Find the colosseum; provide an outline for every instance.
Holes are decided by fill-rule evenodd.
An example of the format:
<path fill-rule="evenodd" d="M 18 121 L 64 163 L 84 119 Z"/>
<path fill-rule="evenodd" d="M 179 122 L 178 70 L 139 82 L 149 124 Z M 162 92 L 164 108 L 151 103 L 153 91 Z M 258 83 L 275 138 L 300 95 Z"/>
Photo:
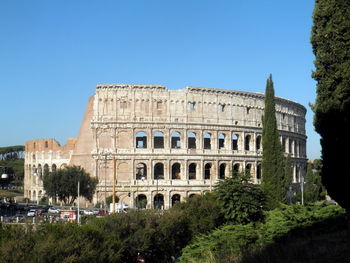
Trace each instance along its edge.
<path fill-rule="evenodd" d="M 260 183 L 262 175 L 261 169 L 262 147 L 262 116 L 264 108 L 264 94 L 208 88 L 193 87 L 177 90 L 170 90 L 158 85 L 98 85 L 95 94 L 89 100 L 78 137 L 69 139 L 63 147 L 54 139 L 31 140 L 26 143 L 25 167 L 25 196 L 34 201 L 39 200 L 45 195 L 42 182 L 42 175 L 66 165 L 80 165 L 99 181 L 93 201 L 94 204 L 104 204 L 107 197 L 112 195 L 113 186 L 121 202 L 134 208 L 139 200 L 142 206 L 168 209 L 175 203 L 193 195 L 205 193 L 212 190 L 217 180 L 230 176 L 239 170 L 249 172 L 254 183 Z M 305 107 L 295 102 L 277 97 L 276 102 L 277 121 L 280 137 L 285 153 L 291 156 L 294 182 L 298 182 L 305 173 L 307 161 L 306 156 Z"/>

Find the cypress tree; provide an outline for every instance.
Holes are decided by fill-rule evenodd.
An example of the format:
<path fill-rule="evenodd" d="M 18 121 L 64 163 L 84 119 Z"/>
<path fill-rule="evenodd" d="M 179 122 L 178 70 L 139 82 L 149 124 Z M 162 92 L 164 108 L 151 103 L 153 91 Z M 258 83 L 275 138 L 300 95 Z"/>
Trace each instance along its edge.
<path fill-rule="evenodd" d="M 279 202 L 286 202 L 286 194 L 287 186 L 290 182 L 290 161 L 287 161 L 283 155 L 282 146 L 279 139 L 279 134 L 277 128 L 275 105 L 274 87 L 273 86 L 272 76 L 270 75 L 267 81 L 265 95 L 265 105 L 263 118 L 262 141 L 263 148 L 262 165 L 262 187 L 267 196 L 267 201 L 269 208 L 273 208 L 277 206 Z"/>
<path fill-rule="evenodd" d="M 349 185 L 345 182 L 350 176 L 350 167 L 349 163 L 350 151 L 350 0 L 316 0 L 313 16 L 313 25 L 311 37 L 311 41 L 314 53 L 316 58 L 314 62 L 315 66 L 315 70 L 311 76 L 317 81 L 317 95 L 316 102 L 313 108 L 315 114 L 314 119 L 315 130 L 321 135 L 322 157 L 323 164 L 321 172 L 322 182 L 327 189 L 329 195 L 334 199 L 350 213 L 350 208 Z"/>

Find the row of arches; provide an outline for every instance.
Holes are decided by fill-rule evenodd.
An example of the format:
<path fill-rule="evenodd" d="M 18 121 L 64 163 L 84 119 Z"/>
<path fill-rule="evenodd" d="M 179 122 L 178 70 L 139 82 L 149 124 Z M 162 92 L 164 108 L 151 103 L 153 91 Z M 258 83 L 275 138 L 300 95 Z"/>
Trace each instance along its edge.
<path fill-rule="evenodd" d="M 40 164 L 36 164 L 38 165 L 33 164 L 33 165 L 30 164 L 26 166 L 26 173 L 30 175 L 42 177 L 43 175 L 47 175 L 49 172 L 53 172 L 57 170 L 58 168 L 56 164 L 52 164 L 51 166 L 47 164 L 42 165 Z M 68 165 L 64 163 L 59 166 L 60 169 Z"/>
<path fill-rule="evenodd" d="M 135 134 L 135 144 L 136 148 L 148 148 L 147 141 L 148 143 L 148 134 L 144 131 L 140 131 Z M 153 148 L 157 149 L 161 149 L 165 147 L 165 138 L 164 133 L 160 131 L 153 132 Z M 175 131 L 170 134 L 170 147 L 173 149 L 182 148 L 181 132 Z M 187 149 L 196 149 L 201 148 L 198 141 L 196 132 L 187 132 Z M 226 133 L 218 133 L 217 149 L 228 149 L 230 143 L 227 137 L 228 137 Z M 212 133 L 208 132 L 203 132 L 203 143 L 201 146 L 205 149 L 213 149 L 213 137 Z M 239 134 L 232 134 L 231 139 L 231 150 L 239 150 Z M 249 151 L 253 151 L 252 144 L 252 136 L 248 134 L 244 138 L 244 150 Z M 261 135 L 257 135 L 255 139 L 255 150 L 259 151 L 262 147 L 261 142 Z"/>
<path fill-rule="evenodd" d="M 152 202 L 151 207 L 157 209 L 164 209 L 165 207 L 164 195 L 160 193 L 157 193 L 153 198 Z M 135 208 L 142 209 L 144 209 L 148 207 L 148 200 L 146 195 L 144 194 L 138 194 L 135 199 L 135 203 L 134 204 Z M 170 202 L 171 200 L 171 206 L 173 206 L 177 203 L 182 201 L 182 199 L 180 194 L 173 194 L 171 197 Z M 187 197 L 192 198 L 197 195 L 195 194 L 191 194 Z"/>
<path fill-rule="evenodd" d="M 253 166 L 252 163 L 247 163 L 244 168 L 238 163 L 233 164 L 231 168 L 231 175 L 228 170 L 229 168 L 229 164 L 223 163 L 220 164 L 216 173 L 213 164 L 209 162 L 204 164 L 203 174 L 201 176 L 197 163 L 189 163 L 187 167 L 187 174 L 186 179 L 182 174 L 184 171 L 180 162 L 176 162 L 171 165 L 169 179 L 176 180 L 187 179 L 192 180 L 203 179 L 207 180 L 214 179 L 223 179 L 230 176 L 235 176 L 240 172 L 244 172 L 249 175 L 253 176 L 252 171 Z M 135 172 L 136 176 L 136 180 L 148 180 L 147 175 L 148 171 L 146 163 L 138 163 Z M 164 164 L 160 162 L 154 164 L 153 171 L 153 179 L 157 180 L 161 179 L 165 179 L 165 173 Z M 256 167 L 256 177 L 258 180 L 261 179 L 261 163 L 258 163 Z"/>

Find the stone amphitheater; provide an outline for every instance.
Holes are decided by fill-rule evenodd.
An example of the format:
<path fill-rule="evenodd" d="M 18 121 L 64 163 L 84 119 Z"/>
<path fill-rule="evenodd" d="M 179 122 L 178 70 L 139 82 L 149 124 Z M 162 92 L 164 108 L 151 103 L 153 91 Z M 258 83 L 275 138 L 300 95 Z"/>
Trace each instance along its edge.
<path fill-rule="evenodd" d="M 154 207 L 165 209 L 171 207 L 174 203 L 197 194 L 202 194 L 212 190 L 217 180 L 230 176 L 239 170 L 250 173 L 253 183 L 260 183 L 262 175 L 261 169 L 262 147 L 262 116 L 264 108 L 264 94 L 207 88 L 193 87 L 177 90 L 170 90 L 158 85 L 130 85 L 115 84 L 111 85 L 97 85 L 95 93 L 89 100 L 78 137 L 69 139 L 63 147 L 54 139 L 31 140 L 26 143 L 25 166 L 25 196 L 32 200 L 40 200 L 45 194 L 42 182 L 42 175 L 67 165 L 80 165 L 92 176 L 98 178 L 99 183 L 93 200 L 94 204 L 104 204 L 106 197 L 111 196 L 115 185 L 116 194 L 122 202 L 134 208 L 138 200 L 142 206 L 149 208 Z M 307 161 L 306 156 L 305 107 L 295 102 L 277 97 L 276 102 L 277 123 L 281 140 L 285 153 L 291 156 L 294 182 L 298 182 L 305 173 Z"/>

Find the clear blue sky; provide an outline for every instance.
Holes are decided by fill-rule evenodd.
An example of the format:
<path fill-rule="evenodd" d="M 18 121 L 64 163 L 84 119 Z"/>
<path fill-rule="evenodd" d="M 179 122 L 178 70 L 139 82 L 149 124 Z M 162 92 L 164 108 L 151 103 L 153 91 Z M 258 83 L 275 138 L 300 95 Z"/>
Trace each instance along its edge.
<path fill-rule="evenodd" d="M 282 1 L 278 0 L 229 0 L 225 1 L 187 0 L 166 1 L 162 0 L 95 1 L 83 0 L 39 1 L 1 0 L 0 5 L 0 109 L 1 115 L 0 146 L 24 144 L 28 140 L 54 137 L 62 144 L 70 137 L 77 137 L 88 99 L 94 92 L 96 85 L 107 83 L 160 84 L 172 89 L 179 89 L 189 86 L 198 86 L 254 92 L 264 92 L 266 80 L 269 74 L 273 74 L 276 95 L 301 103 L 308 109 L 307 117 L 308 159 L 320 158 L 319 136 L 315 132 L 312 123 L 313 115 L 307 103 L 315 101 L 315 83 L 311 77 L 314 58 L 309 40 L 312 21 L 313 0 Z"/>

